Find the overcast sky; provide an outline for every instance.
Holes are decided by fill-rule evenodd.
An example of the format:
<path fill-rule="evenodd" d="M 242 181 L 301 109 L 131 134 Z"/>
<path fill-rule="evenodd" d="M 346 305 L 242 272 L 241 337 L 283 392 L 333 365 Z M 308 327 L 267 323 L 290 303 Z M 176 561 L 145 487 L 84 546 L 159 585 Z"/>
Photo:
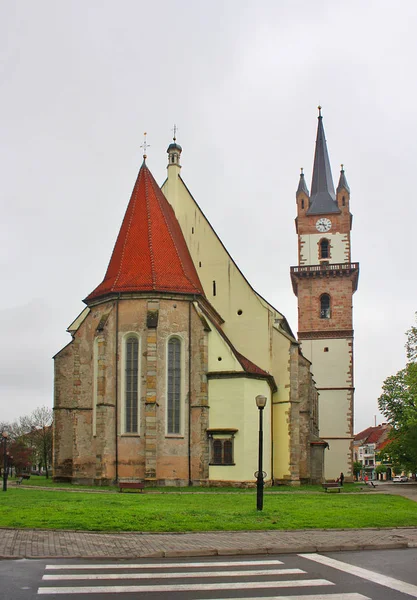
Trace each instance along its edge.
<path fill-rule="evenodd" d="M 317 104 L 323 105 L 324 124 L 335 185 L 343 162 L 351 190 L 352 234 L 352 260 L 360 262 L 359 288 L 354 297 L 355 360 L 355 432 L 382 420 L 376 408 L 383 380 L 405 365 L 405 331 L 413 324 L 417 301 L 414 179 L 417 150 L 416 98 L 417 94 L 417 1 L 311 0 L 183 0 L 178 2 L 129 0 L 3 0 L 0 4 L 0 102 L 1 238 L 0 357 L 1 420 L 9 421 L 53 401 L 53 355 L 71 340 L 66 328 L 84 307 L 82 299 L 102 281 L 142 158 L 143 131 L 148 132 L 148 165 L 159 184 L 165 180 L 168 147 L 174 122 L 178 125 L 177 141 L 182 145 L 183 179 L 241 270 L 257 291 L 286 316 L 293 331 L 297 333 L 297 300 L 292 291 L 289 270 L 297 261 L 295 194 L 301 166 L 310 187 L 317 121 Z"/>

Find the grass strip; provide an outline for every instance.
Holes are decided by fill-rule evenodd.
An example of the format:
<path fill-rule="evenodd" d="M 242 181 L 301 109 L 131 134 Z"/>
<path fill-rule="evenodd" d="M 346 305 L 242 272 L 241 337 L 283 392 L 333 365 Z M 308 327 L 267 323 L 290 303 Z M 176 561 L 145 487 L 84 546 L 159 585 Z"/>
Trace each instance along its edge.
<path fill-rule="evenodd" d="M 347 494 L 305 494 L 285 493 L 265 495 L 263 512 L 256 511 L 256 492 L 241 494 L 237 503 L 234 494 L 138 494 L 100 494 L 45 491 L 36 489 L 10 488 L 6 493 L 0 495 L 0 526 L 4 527 L 101 531 L 174 532 L 244 530 L 314 529 L 417 526 L 417 503 L 402 497 L 378 494 L 351 495 Z"/>

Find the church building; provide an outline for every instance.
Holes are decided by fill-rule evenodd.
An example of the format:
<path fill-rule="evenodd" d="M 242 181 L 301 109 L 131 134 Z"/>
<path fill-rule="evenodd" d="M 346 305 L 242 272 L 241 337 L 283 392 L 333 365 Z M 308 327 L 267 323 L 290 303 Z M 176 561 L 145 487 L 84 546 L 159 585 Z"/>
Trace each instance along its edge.
<path fill-rule="evenodd" d="M 86 307 L 68 328 L 72 340 L 55 357 L 54 440 L 54 480 L 102 484 L 124 481 L 144 481 L 146 485 L 253 485 L 258 464 L 258 410 L 255 399 L 258 395 L 267 400 L 263 413 L 263 466 L 266 484 L 321 482 L 324 476 L 324 463 L 335 436 L 319 437 L 319 410 L 332 410 L 333 395 L 322 402 L 326 386 L 321 382 L 326 365 L 314 367 L 319 348 L 314 345 L 317 339 L 331 349 L 331 359 L 353 357 L 337 344 L 341 339 L 351 349 L 352 338 L 346 335 L 345 323 L 336 296 L 348 293 L 334 283 L 355 282 L 354 275 L 344 264 L 351 258 L 348 239 L 349 195 L 347 183 L 331 206 L 314 203 L 314 194 L 309 195 L 302 176 L 297 194 L 299 246 L 305 248 L 317 218 L 332 218 L 334 232 L 329 239 L 328 271 L 334 263 L 340 267 L 333 280 L 319 277 L 330 287 L 313 289 L 313 278 L 306 274 L 316 264 L 305 250 L 300 250 L 300 266 L 291 268 L 294 289 L 311 314 L 299 323 L 303 351 L 282 313 L 255 291 L 234 262 L 181 177 L 181 147 L 174 139 L 168 148 L 167 179 L 160 188 L 148 168 L 145 155 L 103 280 L 84 300 Z M 337 469 L 349 474 L 347 430 L 337 431 Z M 319 317 L 313 319 L 312 298 L 318 294 L 320 304 L 324 295 L 329 295 L 331 315 L 323 328 Z M 350 409 L 354 388 L 345 386 L 342 407 Z M 317 259 L 319 273 L 327 266 Z M 310 337 L 316 325 L 319 338 Z M 344 261 L 338 258 L 345 248 Z M 340 466 L 340 456 L 347 460 Z"/>

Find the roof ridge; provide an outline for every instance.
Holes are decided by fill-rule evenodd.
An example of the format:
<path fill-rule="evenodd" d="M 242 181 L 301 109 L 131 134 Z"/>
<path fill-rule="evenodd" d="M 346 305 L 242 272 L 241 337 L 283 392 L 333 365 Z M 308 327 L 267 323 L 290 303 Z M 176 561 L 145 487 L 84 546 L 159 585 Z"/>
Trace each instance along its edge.
<path fill-rule="evenodd" d="M 147 178 L 145 173 L 144 183 L 145 187 L 145 197 L 147 213 L 147 224 L 148 242 L 150 250 L 150 259 L 151 267 L 152 283 L 153 289 L 156 289 L 156 277 L 154 256 L 152 235 L 151 226 L 152 224 L 150 214 L 151 210 L 150 208 L 148 187 L 148 183 Z M 145 167 L 147 169 L 146 164 Z"/>

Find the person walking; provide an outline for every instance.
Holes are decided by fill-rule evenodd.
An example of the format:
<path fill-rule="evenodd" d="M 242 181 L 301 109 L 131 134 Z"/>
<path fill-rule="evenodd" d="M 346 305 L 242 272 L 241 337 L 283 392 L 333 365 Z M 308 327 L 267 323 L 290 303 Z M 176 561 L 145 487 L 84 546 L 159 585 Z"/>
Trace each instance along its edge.
<path fill-rule="evenodd" d="M 340 482 L 341 487 L 342 486 L 343 486 L 344 479 L 344 475 L 342 471 L 340 474 L 339 480 Z"/>

